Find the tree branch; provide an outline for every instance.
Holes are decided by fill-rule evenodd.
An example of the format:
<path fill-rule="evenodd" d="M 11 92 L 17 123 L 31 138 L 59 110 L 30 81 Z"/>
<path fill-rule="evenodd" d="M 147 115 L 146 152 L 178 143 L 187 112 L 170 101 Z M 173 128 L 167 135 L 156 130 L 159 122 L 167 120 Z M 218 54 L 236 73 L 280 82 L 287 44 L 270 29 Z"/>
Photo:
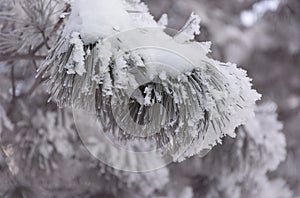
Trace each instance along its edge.
<path fill-rule="evenodd" d="M 34 92 L 41 84 L 43 82 L 47 80 L 47 78 L 43 79 L 40 77 L 36 78 L 36 79 L 32 85 L 28 90 L 28 91 L 25 92 L 20 94 L 21 95 L 16 96 L 16 99 L 18 99 L 31 96 Z"/>
<path fill-rule="evenodd" d="M 0 54 L 0 62 L 10 61 L 23 60 L 43 60 L 47 57 L 45 56 L 40 55 L 26 54 L 14 54 L 16 55 L 8 54 Z"/>
<path fill-rule="evenodd" d="M 61 26 L 62 24 L 63 26 L 64 18 L 60 18 L 54 26 L 54 27 L 50 34 L 48 35 L 50 36 L 45 37 L 43 42 L 41 42 L 34 50 L 33 49 L 31 53 L 34 54 L 38 51 L 45 45 L 47 45 L 47 43 L 49 40 L 52 34 L 56 32 Z M 70 6 L 71 5 L 67 4 L 65 10 L 62 12 L 68 12 L 70 10 Z"/>

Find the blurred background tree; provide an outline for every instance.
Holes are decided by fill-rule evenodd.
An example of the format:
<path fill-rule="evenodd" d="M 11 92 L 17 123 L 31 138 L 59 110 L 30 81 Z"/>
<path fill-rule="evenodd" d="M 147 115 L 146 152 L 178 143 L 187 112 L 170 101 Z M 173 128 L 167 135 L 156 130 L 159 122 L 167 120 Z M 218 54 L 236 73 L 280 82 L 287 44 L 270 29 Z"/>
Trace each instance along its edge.
<path fill-rule="evenodd" d="M 240 128 L 236 139 L 225 138 L 224 143 L 211 151 L 205 158 L 194 157 L 180 164 L 174 164 L 159 171 L 145 174 L 130 174 L 111 169 L 93 159 L 81 143 L 76 131 L 71 114 L 67 109 L 58 110 L 55 103 L 47 103 L 48 96 L 40 78 L 35 78 L 36 70 L 57 38 L 64 24 L 64 16 L 70 9 L 65 0 L 18 0 L 14 1 L 0 0 L 0 134 L 0 197 L 14 198 L 37 197 L 77 197 L 81 198 L 104 197 L 205 197 L 209 198 L 240 197 L 276 197 L 280 198 L 300 196 L 300 176 L 297 169 L 300 165 L 299 127 L 300 115 L 300 1 L 293 0 L 145 0 L 157 20 L 166 12 L 169 18 L 169 27 L 179 29 L 194 10 L 201 18 L 201 33 L 197 39 L 201 41 L 213 41 L 212 57 L 224 61 L 234 62 L 248 70 L 256 89 L 264 95 L 263 101 L 274 101 L 278 106 L 279 120 L 284 124 L 282 133 L 281 124 L 276 120 L 275 105 L 269 102 L 257 108 L 257 117 L 246 126 Z"/>

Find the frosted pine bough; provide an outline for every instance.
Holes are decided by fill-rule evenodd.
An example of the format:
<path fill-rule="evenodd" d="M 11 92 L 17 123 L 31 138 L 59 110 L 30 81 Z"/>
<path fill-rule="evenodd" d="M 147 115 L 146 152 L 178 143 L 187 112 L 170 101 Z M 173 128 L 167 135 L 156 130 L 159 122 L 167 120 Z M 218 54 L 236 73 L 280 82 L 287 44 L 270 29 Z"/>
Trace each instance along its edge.
<path fill-rule="evenodd" d="M 201 190 L 200 192 L 203 197 L 241 198 L 251 198 L 255 197 L 262 198 L 266 197 L 279 198 L 286 198 L 293 197 L 293 194 L 288 187 L 285 181 L 281 178 L 274 177 L 269 177 L 270 173 L 278 168 L 281 162 L 285 160 L 287 155 L 286 150 L 287 143 L 282 130 L 284 125 L 277 120 L 277 107 L 275 103 L 271 102 L 267 102 L 256 107 L 255 112 L 256 116 L 248 121 L 246 125 L 242 126 L 237 129 L 237 136 L 235 140 L 227 139 L 224 141 L 222 146 L 218 147 L 208 156 L 200 162 L 194 162 L 193 174 L 197 170 L 201 173 L 197 175 L 207 175 L 212 184 L 205 196 Z M 221 163 L 223 168 L 221 170 L 220 165 Z"/>
<path fill-rule="evenodd" d="M 235 136 L 235 128 L 244 123 L 254 115 L 254 104 L 261 97 L 256 91 L 251 89 L 251 83 L 244 70 L 237 68 L 235 64 L 224 63 L 211 59 L 207 55 L 210 51 L 210 43 L 201 43 L 194 41 L 195 34 L 199 34 L 199 16 L 192 14 L 186 25 L 174 37 L 166 34 L 163 27 L 166 23 L 165 15 L 159 22 L 155 21 L 144 4 L 137 0 L 129 0 L 125 1 L 117 0 L 106 1 L 102 0 L 76 0 L 71 3 L 72 11 L 61 37 L 40 69 L 39 74 L 45 77 L 50 74 L 49 83 L 49 91 L 52 99 L 56 101 L 61 108 L 68 105 L 90 111 L 95 111 L 105 132 L 113 134 L 117 137 L 125 140 L 138 139 L 144 139 L 156 142 L 157 146 L 164 152 L 168 152 L 177 161 L 211 148 L 226 135 Z"/>

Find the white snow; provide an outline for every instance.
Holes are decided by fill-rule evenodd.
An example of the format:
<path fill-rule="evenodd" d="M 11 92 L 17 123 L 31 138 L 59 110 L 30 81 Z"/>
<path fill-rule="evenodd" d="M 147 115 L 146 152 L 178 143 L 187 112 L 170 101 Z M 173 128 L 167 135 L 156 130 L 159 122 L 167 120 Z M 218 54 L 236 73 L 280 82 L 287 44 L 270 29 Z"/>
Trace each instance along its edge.
<path fill-rule="evenodd" d="M 197 15 L 193 13 L 191 13 L 191 15 L 187 22 L 186 23 L 183 27 L 175 37 L 176 41 L 182 43 L 186 42 L 187 41 L 193 40 L 195 37 L 195 35 L 199 35 L 201 33 L 200 30 L 200 26 L 201 18 Z"/>
<path fill-rule="evenodd" d="M 74 61 L 76 65 L 75 68 L 74 67 L 76 73 L 81 76 L 82 75 L 86 72 L 85 65 L 85 59 L 84 61 L 85 52 L 83 46 L 82 40 L 78 37 L 80 36 L 79 33 L 75 32 L 73 32 L 71 36 L 70 43 L 74 45 L 73 57 L 73 61 Z"/>
<path fill-rule="evenodd" d="M 129 15 L 124 8 L 124 6 L 121 0 L 74 0 L 71 5 L 72 9 L 70 19 L 64 32 L 64 35 L 68 35 L 73 32 L 80 32 L 81 37 L 85 44 L 93 43 L 101 38 L 109 36 L 123 30 L 132 28 L 134 27 L 131 19 Z"/>
<path fill-rule="evenodd" d="M 159 19 L 157 23 L 161 26 L 163 26 L 163 27 L 168 25 L 168 15 L 167 14 L 163 14 L 160 19 Z"/>

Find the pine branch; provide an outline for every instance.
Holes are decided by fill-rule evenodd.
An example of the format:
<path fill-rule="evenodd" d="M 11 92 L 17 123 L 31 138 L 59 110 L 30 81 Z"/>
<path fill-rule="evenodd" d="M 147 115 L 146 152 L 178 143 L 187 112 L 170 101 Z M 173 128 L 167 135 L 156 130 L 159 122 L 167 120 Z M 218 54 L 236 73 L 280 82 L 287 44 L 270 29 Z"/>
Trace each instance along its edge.
<path fill-rule="evenodd" d="M 60 18 L 54 26 L 53 30 L 50 32 L 49 36 L 45 37 L 47 36 L 43 35 L 44 40 L 33 50 L 32 49 L 31 53 L 34 54 L 37 52 L 45 45 L 47 46 L 47 43 L 53 34 L 63 25 L 64 19 L 65 18 Z M 64 9 L 63 13 L 68 12 L 70 9 L 70 5 L 68 4 L 66 4 L 66 8 Z"/>
<path fill-rule="evenodd" d="M 7 54 L 0 54 L 0 62 L 10 61 L 25 60 L 43 60 L 47 57 L 42 55 L 26 54 L 16 54 L 14 55 L 10 53 L 5 53 Z"/>

